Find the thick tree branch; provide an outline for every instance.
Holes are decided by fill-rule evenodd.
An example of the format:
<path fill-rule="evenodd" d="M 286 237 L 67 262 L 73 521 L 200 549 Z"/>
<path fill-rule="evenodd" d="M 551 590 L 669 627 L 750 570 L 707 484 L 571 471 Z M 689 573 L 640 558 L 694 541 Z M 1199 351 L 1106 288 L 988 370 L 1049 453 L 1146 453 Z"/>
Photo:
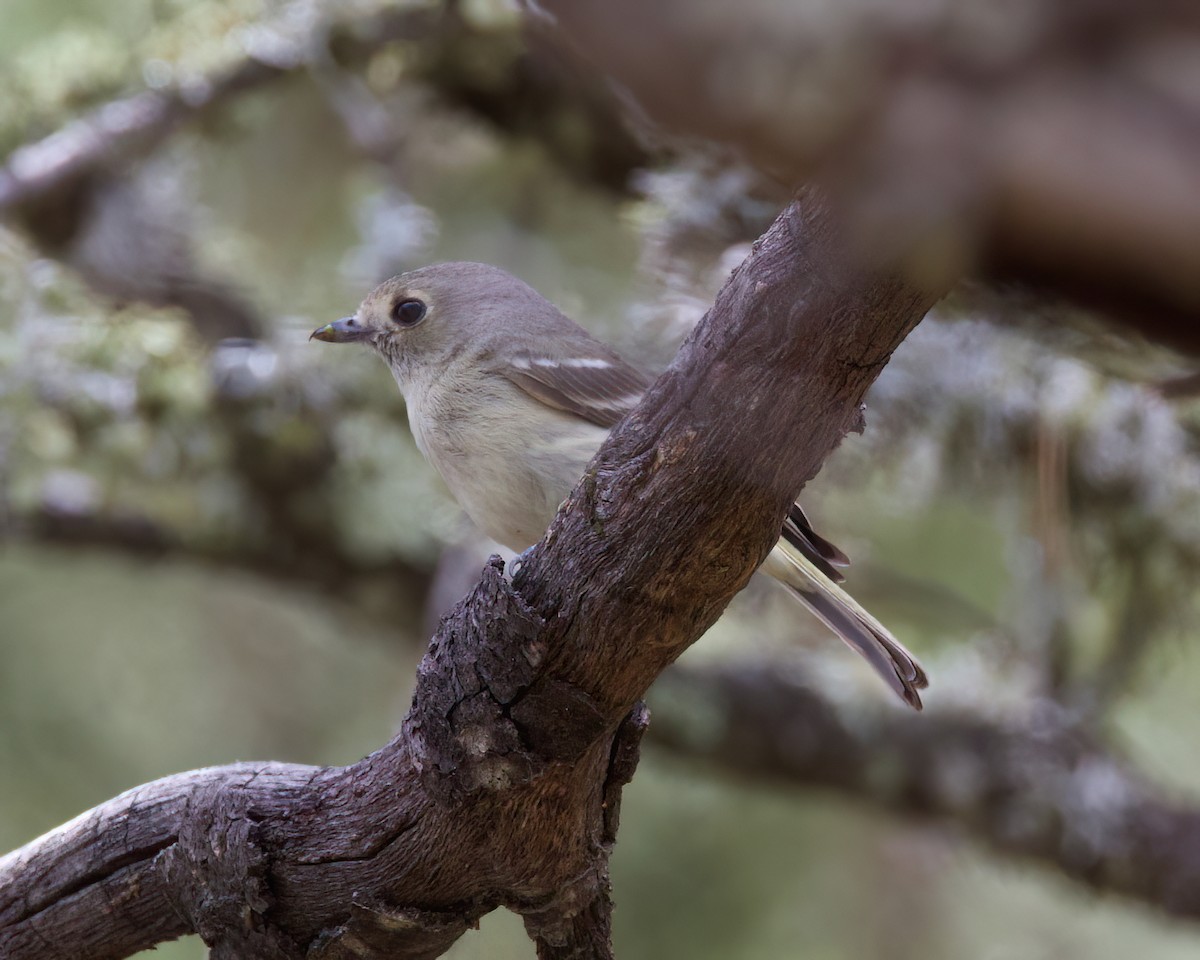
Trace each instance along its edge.
<path fill-rule="evenodd" d="M 777 783 L 827 787 L 893 811 L 953 827 L 1003 853 L 1056 868 L 1069 877 L 1099 890 L 1119 893 L 1180 917 L 1200 920 L 1200 809 L 1169 798 L 1086 732 L 1070 724 L 1062 711 L 1047 701 L 1036 719 L 1007 723 L 959 713 L 930 713 L 919 718 L 848 710 L 816 689 L 784 674 L 776 663 L 707 670 L 671 670 L 655 687 L 653 741 L 677 753 L 719 765 L 723 769 Z"/>
<path fill-rule="evenodd" d="M 859 418 L 862 395 L 934 298 L 885 271 L 864 266 L 840 240 L 832 212 L 816 196 L 786 210 L 723 290 L 714 307 L 637 410 L 614 430 L 543 540 L 509 583 L 494 561 L 473 593 L 444 620 L 421 666 L 411 709 L 396 740 L 349 767 L 314 769 L 264 764 L 205 771 L 144 789 L 169 792 L 167 829 L 146 827 L 143 806 L 117 800 L 4 861 L 0 877 L 0 953 L 12 960 L 47 956 L 36 940 L 37 918 L 54 910 L 56 930 L 90 929 L 78 958 L 121 956 L 134 941 L 130 925 L 154 904 L 174 905 L 153 936 L 197 930 L 220 957 L 436 956 L 482 914 L 502 904 L 524 914 L 544 956 L 607 956 L 607 860 L 613 839 L 619 790 L 635 764 L 636 740 L 646 721 L 636 704 L 659 672 L 702 634 L 763 560 L 798 489 Z M 136 872 L 138 883 L 113 890 L 111 872 L 96 869 L 98 858 Z M 121 849 L 106 860 L 98 855 L 105 842 Z"/>
<path fill-rule="evenodd" d="M 232 768 L 221 771 L 199 771 L 168 778 L 136 788 L 79 817 L 0 860 L 0 955 L 19 957 L 121 957 L 191 931 L 189 923 L 175 911 L 169 889 L 160 877 L 160 856 L 176 842 L 192 796 L 210 778 L 226 779 Z M 113 913 L 113 904 L 121 905 L 113 922 L 97 922 Z"/>

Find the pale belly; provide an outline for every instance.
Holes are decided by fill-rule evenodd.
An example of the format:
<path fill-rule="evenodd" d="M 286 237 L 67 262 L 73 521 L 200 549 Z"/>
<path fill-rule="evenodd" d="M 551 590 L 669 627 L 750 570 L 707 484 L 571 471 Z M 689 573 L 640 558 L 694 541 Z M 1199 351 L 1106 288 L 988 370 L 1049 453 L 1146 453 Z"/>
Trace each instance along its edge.
<path fill-rule="evenodd" d="M 609 431 L 542 404 L 505 382 L 485 403 L 463 404 L 463 397 L 429 397 L 423 408 L 408 407 L 415 441 L 475 525 L 489 537 L 519 553 L 540 540 L 562 501 L 570 492 Z M 426 426 L 436 421 L 437 430 Z"/>

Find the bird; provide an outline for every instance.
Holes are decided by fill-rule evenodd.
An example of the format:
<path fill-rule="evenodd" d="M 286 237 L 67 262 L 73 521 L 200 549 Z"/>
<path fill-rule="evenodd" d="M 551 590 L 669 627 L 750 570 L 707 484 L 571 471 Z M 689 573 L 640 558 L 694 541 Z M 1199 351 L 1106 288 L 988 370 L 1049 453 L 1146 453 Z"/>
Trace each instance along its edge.
<path fill-rule="evenodd" d="M 314 329 L 309 340 L 370 345 L 387 363 L 403 395 L 414 441 L 473 523 L 490 538 L 518 553 L 537 543 L 612 427 L 637 405 L 653 378 L 570 319 L 534 288 L 499 267 L 481 263 L 445 262 L 415 269 L 382 282 L 367 295 L 354 314 Z M 792 595 L 866 661 L 905 703 L 920 711 L 928 677 L 916 658 L 878 621 L 839 586 L 849 557 L 815 530 L 798 502 L 789 509 L 778 540 L 760 570 L 783 584 Z"/>

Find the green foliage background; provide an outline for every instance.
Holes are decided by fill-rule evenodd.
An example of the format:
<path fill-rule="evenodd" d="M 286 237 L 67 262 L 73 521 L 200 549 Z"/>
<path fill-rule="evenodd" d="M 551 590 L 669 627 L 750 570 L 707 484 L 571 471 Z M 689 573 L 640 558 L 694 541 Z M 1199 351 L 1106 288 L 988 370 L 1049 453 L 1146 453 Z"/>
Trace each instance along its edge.
<path fill-rule="evenodd" d="M 14 534 L 0 548 L 0 849 L 10 849 L 127 788 L 173 771 L 248 758 L 343 764 L 386 739 L 404 711 L 424 636 L 421 610 L 383 595 L 379 582 L 316 586 L 186 554 L 222 556 L 260 528 L 225 417 L 244 418 L 263 439 L 257 470 L 291 476 L 330 440 L 336 460 L 309 492 L 288 488 L 289 520 L 307 530 L 331 531 L 363 562 L 394 555 L 422 570 L 462 531 L 456 512 L 412 447 L 390 376 L 371 356 L 304 342 L 312 327 L 351 311 L 379 271 L 436 259 L 486 259 L 514 270 L 588 325 L 646 356 L 665 359 L 676 330 L 661 321 L 663 232 L 708 237 L 700 250 L 669 254 L 709 282 L 728 233 L 717 189 L 685 163 L 661 167 L 639 195 L 618 194 L 578 177 L 534 138 L 508 135 L 439 97 L 437 83 L 416 74 L 420 54 L 401 42 L 382 52 L 365 72 L 405 117 L 402 174 L 362 158 L 316 82 L 300 75 L 235 103 L 216 120 L 178 134 L 150 174 L 189 210 L 186 229 L 205 268 L 231 281 L 270 321 L 278 374 L 270 393 L 230 412 L 213 398 L 211 353 L 180 312 L 116 303 L 90 289 L 71 268 L 45 258 L 17 228 L 0 230 L 0 469 L 5 514 L 20 516 L 50 496 L 79 496 L 106 511 L 137 507 L 180 535 L 183 558 L 136 559 L 114 551 L 46 546 Z M 999 716 L 1024 716 L 1042 680 L 1057 624 L 1065 624 L 1068 671 L 1082 677 L 1105 660 L 1135 566 L 1154 612 L 1104 721 L 1116 744 L 1169 787 L 1195 797 L 1200 773 L 1192 761 L 1200 665 L 1185 614 L 1195 606 L 1195 409 L 1150 400 L 1146 382 L 1176 362 L 1145 349 L 1119 370 L 1102 340 L 1079 334 L 1031 344 L 1028 332 L 962 320 L 951 307 L 942 322 L 906 344 L 876 392 L 867 436 L 850 439 L 806 495 L 825 528 L 855 556 L 854 591 L 923 654 L 935 678 L 930 709 L 968 703 Z M 651 748 L 626 798 L 614 868 L 617 949 L 620 957 L 1044 958 L 1193 957 L 1195 929 L 1072 886 L 1045 869 L 999 861 L 939 826 L 909 823 L 837 796 L 743 783 Z M 140 87 L 167 63 L 177 76 L 233 62 L 248 24 L 321 16 L 321 4 L 163 0 L 4 0 L 0 13 L 0 154 L 51 131 L 86 106 Z M 794 656 L 787 640 L 812 635 L 822 676 L 873 703 L 880 695 L 870 678 L 767 591 L 755 588 L 689 657 Z M 1035 411 L 1046 410 L 1069 452 L 1069 561 L 1047 584 L 1036 517 Z M 465 14 L 494 40 L 466 62 L 479 76 L 500 71 L 515 42 L 511 12 L 501 3 L 472 2 Z M 495 914 L 453 950 L 457 958 L 533 956 L 517 918 Z M 973 344 L 976 370 L 957 381 L 945 369 L 956 343 Z M 198 940 L 160 947 L 160 957 L 201 957 Z"/>

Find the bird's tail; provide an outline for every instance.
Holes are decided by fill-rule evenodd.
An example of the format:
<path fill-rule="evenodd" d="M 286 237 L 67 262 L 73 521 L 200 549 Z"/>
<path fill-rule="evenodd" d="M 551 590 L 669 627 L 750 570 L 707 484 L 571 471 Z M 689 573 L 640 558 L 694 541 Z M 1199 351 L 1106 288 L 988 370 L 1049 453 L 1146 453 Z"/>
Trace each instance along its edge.
<path fill-rule="evenodd" d="M 919 691 L 928 686 L 928 678 L 917 660 L 890 632 L 843 590 L 817 565 L 784 537 L 772 551 L 762 569 L 782 583 L 811 611 L 848 645 L 860 654 L 904 701 L 918 711 L 922 707 Z"/>

